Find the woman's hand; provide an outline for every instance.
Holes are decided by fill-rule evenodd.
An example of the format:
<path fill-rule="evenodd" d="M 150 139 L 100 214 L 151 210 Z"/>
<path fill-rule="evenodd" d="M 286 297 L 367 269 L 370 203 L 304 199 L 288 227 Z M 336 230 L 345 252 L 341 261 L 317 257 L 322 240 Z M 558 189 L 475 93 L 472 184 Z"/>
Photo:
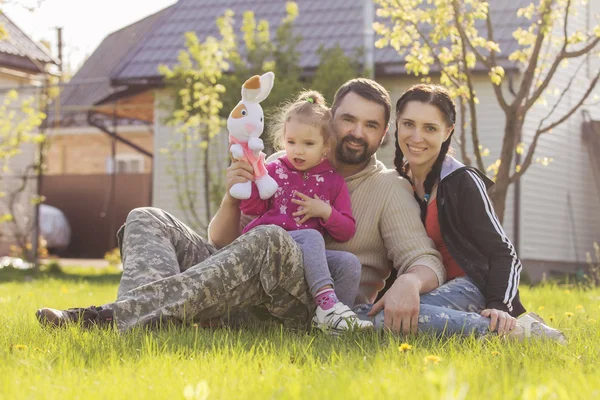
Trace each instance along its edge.
<path fill-rule="evenodd" d="M 383 309 L 384 311 L 384 325 L 390 329 L 395 333 L 400 333 L 407 334 L 411 333 L 416 334 L 418 326 L 418 319 L 420 308 L 420 290 L 421 282 L 417 277 L 410 273 L 406 273 L 398 277 L 392 286 L 379 301 L 375 303 L 368 315 L 373 316 Z"/>
<path fill-rule="evenodd" d="M 490 331 L 497 331 L 499 335 L 503 335 L 508 333 L 513 330 L 516 326 L 517 322 L 516 318 L 512 317 L 509 313 L 499 310 L 495 309 L 485 309 L 479 314 L 482 316 L 487 318 L 491 318 L 490 327 Z"/>
<path fill-rule="evenodd" d="M 313 199 L 299 192 L 293 193 L 301 199 L 297 199 L 293 198 L 291 201 L 295 204 L 299 205 L 301 207 L 291 216 L 298 217 L 303 217 L 298 222 L 300 225 L 305 223 L 309 219 L 314 217 L 322 218 L 326 223 L 332 212 L 332 207 L 321 199 L 320 200 L 316 194 Z"/>

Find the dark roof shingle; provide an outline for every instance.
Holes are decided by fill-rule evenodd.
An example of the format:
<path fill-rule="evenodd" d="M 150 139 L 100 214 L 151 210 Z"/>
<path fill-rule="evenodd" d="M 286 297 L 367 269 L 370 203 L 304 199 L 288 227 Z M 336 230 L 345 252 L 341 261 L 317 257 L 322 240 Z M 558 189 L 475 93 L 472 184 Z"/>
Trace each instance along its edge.
<path fill-rule="evenodd" d="M 0 24 L 6 32 L 6 37 L 0 41 L 0 65 L 36 72 L 44 72 L 44 68 L 46 64 L 53 64 L 58 65 L 59 61 L 53 57 L 49 50 L 42 45 L 33 40 L 27 35 L 15 24 L 4 13 L 0 12 Z"/>
<path fill-rule="evenodd" d="M 180 0 L 173 7 L 172 12 L 153 28 L 136 49 L 127 56 L 112 76 L 113 81 L 126 83 L 139 79 L 159 79 L 158 66 L 162 63 L 172 66 L 177 63 L 178 52 L 184 48 L 184 33 L 191 30 L 196 32 L 201 40 L 210 35 L 217 36 L 219 32 L 214 21 L 228 9 L 234 10 L 237 33 L 241 24 L 243 12 L 247 10 L 254 11 L 256 18 L 269 20 L 272 33 L 286 14 L 283 0 L 221 0 L 217 2 L 213 0 Z M 326 49 L 339 45 L 348 55 L 352 55 L 364 45 L 363 24 L 364 0 L 298 0 L 299 15 L 294 24 L 295 33 L 304 38 L 298 48 L 301 53 L 300 66 L 308 69 L 317 67 L 320 59 L 316 52 L 322 44 Z M 502 48 L 502 56 L 506 57 L 518 46 L 511 34 L 517 27 L 523 25 L 525 20 L 516 18 L 516 10 L 529 4 L 529 0 L 515 0 L 510 2 L 490 2 L 493 23 L 496 30 L 495 35 Z M 374 49 L 375 64 L 402 64 L 404 59 L 392 48 Z"/>
<path fill-rule="evenodd" d="M 162 16 L 168 13 L 171 7 L 168 7 L 137 22 L 107 36 L 72 78 L 65 87 L 60 96 L 61 111 L 61 125 L 65 125 L 86 123 L 87 109 L 91 106 L 101 101 L 115 91 L 110 82 L 110 76 L 120 64 L 124 58 L 128 56 Z M 50 114 L 49 119 L 54 120 L 55 115 Z"/>

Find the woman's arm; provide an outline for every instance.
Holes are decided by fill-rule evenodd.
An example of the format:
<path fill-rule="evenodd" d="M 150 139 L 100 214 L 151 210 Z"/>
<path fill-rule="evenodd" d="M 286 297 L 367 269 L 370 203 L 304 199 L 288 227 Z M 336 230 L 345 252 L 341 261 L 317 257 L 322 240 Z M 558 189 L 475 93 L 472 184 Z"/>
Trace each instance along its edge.
<path fill-rule="evenodd" d="M 489 263 L 489 269 L 488 278 L 485 289 L 487 308 L 510 312 L 514 311 L 512 303 L 517 293 L 522 266 L 515 249 L 498 220 L 489 197 L 483 180 L 474 171 L 468 171 L 461 178 L 459 194 L 460 216 L 463 225 L 469 234 L 470 238 L 481 253 L 488 257 Z"/>

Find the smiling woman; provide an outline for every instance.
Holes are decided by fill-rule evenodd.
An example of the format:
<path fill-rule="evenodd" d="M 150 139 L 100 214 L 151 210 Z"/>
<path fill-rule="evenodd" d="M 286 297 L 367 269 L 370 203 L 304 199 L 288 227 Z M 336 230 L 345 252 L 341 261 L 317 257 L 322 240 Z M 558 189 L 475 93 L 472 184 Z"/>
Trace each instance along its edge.
<path fill-rule="evenodd" d="M 518 287 L 521 264 L 514 247 L 496 217 L 486 191 L 493 182 L 475 168 L 465 166 L 448 155 L 456 117 L 455 106 L 447 90 L 441 86 L 421 84 L 410 87 L 396 103 L 396 154 L 394 162 L 397 172 L 412 183 L 415 197 L 421 208 L 421 217 L 427 232 L 442 256 L 448 282 L 421 298 L 421 315 L 418 322 L 423 324 L 422 329 L 438 333 L 486 335 L 490 330 L 517 339 L 533 336 L 551 338 L 565 344 L 567 340 L 561 332 L 549 327 L 534 313 L 522 315 L 525 310 L 520 300 Z"/>

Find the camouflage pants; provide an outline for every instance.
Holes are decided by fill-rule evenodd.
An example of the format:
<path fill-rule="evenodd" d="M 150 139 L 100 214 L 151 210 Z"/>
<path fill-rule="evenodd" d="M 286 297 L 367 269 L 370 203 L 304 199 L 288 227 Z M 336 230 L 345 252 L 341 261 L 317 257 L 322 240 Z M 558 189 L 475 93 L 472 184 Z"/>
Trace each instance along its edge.
<path fill-rule="evenodd" d="M 135 326 L 142 326 L 163 319 L 176 320 L 186 323 L 207 321 L 256 306 L 281 320 L 306 323 L 313 310 L 312 298 L 304 278 L 301 250 L 284 229 L 274 226 L 260 226 L 240 237 L 228 246 L 218 250 L 184 224 L 166 212 L 156 208 L 139 208 L 130 212 L 125 224 L 118 232 L 124 270 L 116 302 L 104 306 L 113 310 L 118 329 L 124 331 Z"/>

